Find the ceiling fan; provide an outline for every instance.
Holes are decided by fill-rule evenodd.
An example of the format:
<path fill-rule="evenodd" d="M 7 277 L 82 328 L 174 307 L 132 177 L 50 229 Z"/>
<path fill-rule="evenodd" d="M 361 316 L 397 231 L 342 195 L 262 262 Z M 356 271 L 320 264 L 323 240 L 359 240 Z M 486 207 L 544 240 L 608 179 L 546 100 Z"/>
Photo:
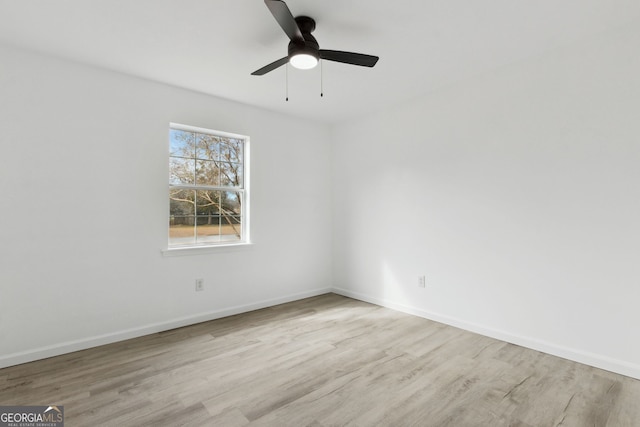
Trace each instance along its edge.
<path fill-rule="evenodd" d="M 350 52 L 320 49 L 317 40 L 310 34 L 315 30 L 316 24 L 312 18 L 305 16 L 294 17 L 285 3 L 280 0 L 263 0 L 278 23 L 290 39 L 288 47 L 288 55 L 269 64 L 251 73 L 253 75 L 263 75 L 289 62 L 293 66 L 300 69 L 310 69 L 315 67 L 321 59 L 360 66 L 373 67 L 380 57 Z"/>

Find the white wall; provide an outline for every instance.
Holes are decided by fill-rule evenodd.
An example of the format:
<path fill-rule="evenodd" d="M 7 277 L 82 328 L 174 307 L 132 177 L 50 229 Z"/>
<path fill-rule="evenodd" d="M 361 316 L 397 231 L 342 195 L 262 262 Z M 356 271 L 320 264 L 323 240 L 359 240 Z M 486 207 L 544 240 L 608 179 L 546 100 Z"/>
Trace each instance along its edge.
<path fill-rule="evenodd" d="M 330 159 L 327 128 L 223 100 L 102 70 L 0 46 L 0 367 L 7 365 L 328 291 L 331 286 L 330 180 L 326 177 Z M 256 244 L 246 249 L 194 256 L 164 257 L 160 250 L 166 247 L 168 208 L 168 122 L 175 122 L 251 136 L 252 239 Z M 194 292 L 194 279 L 205 278 L 205 292 Z"/>
<path fill-rule="evenodd" d="M 333 283 L 336 291 L 640 378 L 640 342 L 635 331 L 640 319 L 637 303 L 640 296 L 640 167 L 640 58 L 640 30 L 627 28 L 565 51 L 515 65 L 362 120 L 332 129 L 200 94 L 1 46 L 0 50 L 0 367 L 328 291 Z M 163 257 L 160 251 L 166 244 L 167 204 L 167 126 L 170 121 L 249 135 L 252 142 L 252 235 L 255 245 L 242 250 L 183 257 Z M 194 293 L 194 278 L 204 277 L 206 292 Z M 427 275 L 427 289 L 417 288 L 417 276 Z M 333 221 L 327 213 L 333 204 Z"/>
<path fill-rule="evenodd" d="M 640 76 L 640 31 L 637 24 L 538 59 L 520 63 L 419 99 L 414 102 L 335 129 L 333 154 L 334 198 L 334 283 L 341 293 L 396 308 L 618 372 L 640 378 L 640 342 L 638 338 L 640 287 Z M 417 288 L 419 274 L 427 277 L 427 289 Z"/>

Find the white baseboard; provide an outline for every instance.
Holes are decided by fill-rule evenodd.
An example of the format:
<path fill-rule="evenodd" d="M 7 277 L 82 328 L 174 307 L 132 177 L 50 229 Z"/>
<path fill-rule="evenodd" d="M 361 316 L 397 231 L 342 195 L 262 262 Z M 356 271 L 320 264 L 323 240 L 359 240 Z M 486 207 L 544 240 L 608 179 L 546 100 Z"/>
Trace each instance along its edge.
<path fill-rule="evenodd" d="M 17 353 L 0 356 L 0 368 L 12 366 L 99 346 L 151 334 L 238 314 L 252 311 L 302 299 L 332 292 L 331 287 L 284 296 L 252 303 L 175 319 L 120 331 L 57 344 Z"/>
<path fill-rule="evenodd" d="M 451 317 L 382 299 L 340 288 L 333 288 L 332 291 L 337 294 L 424 318 L 510 343 L 563 358 L 637 379 L 640 379 L 640 365 L 620 360 L 610 358 L 605 356 L 563 346 L 529 337 L 516 335 L 500 330 L 465 321 Z"/>
<path fill-rule="evenodd" d="M 21 364 L 129 339 L 251 311 L 290 302 L 331 292 L 341 295 L 460 328 L 465 330 L 588 365 L 634 378 L 640 380 L 640 365 L 611 358 L 601 355 L 570 348 L 529 337 L 516 335 L 503 331 L 432 312 L 340 288 L 324 288 L 315 290 L 299 293 L 194 315 L 115 332 L 62 343 L 17 353 L 0 356 L 0 368 Z"/>

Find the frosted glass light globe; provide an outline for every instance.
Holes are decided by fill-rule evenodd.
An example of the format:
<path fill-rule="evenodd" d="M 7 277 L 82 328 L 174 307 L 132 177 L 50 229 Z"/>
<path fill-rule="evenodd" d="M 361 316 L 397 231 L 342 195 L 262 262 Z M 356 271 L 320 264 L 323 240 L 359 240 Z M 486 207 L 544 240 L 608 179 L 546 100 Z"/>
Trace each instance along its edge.
<path fill-rule="evenodd" d="M 315 56 L 308 54 L 304 53 L 300 53 L 295 55 L 290 58 L 290 62 L 292 66 L 296 68 L 305 70 L 314 68 L 318 64 L 318 60 Z"/>

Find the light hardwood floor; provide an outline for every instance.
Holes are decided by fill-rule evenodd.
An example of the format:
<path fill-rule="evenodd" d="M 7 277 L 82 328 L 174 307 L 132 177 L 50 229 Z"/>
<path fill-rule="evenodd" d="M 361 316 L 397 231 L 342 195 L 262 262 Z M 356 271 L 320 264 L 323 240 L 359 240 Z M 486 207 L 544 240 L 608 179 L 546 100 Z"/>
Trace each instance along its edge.
<path fill-rule="evenodd" d="M 316 426 L 536 426 L 640 426 L 640 381 L 569 361 L 398 312 L 331 294 L 309 299 L 0 370 L 0 405 L 64 405 L 67 426 Z"/>

